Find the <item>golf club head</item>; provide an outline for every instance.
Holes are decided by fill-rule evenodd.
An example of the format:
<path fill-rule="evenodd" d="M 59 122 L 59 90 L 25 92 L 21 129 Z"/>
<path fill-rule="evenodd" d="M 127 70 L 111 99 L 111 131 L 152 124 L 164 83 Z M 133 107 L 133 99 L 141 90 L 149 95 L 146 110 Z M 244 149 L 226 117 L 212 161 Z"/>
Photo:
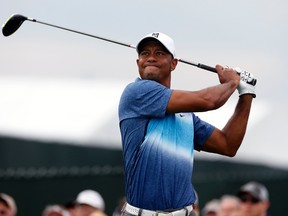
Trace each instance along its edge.
<path fill-rule="evenodd" d="M 24 21 L 28 19 L 28 18 L 22 15 L 16 14 L 12 14 L 3 25 L 2 28 L 2 32 L 4 36 L 9 36 L 15 32 L 21 26 Z"/>

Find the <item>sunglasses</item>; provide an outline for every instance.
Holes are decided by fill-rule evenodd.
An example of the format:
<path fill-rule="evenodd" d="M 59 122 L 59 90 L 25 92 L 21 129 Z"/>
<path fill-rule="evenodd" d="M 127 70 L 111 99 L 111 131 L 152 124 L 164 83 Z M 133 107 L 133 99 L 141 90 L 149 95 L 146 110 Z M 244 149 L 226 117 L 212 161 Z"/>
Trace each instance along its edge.
<path fill-rule="evenodd" d="M 256 198 L 252 197 L 239 197 L 241 201 L 242 202 L 246 203 L 247 202 L 255 204 L 260 202 L 260 200 Z"/>

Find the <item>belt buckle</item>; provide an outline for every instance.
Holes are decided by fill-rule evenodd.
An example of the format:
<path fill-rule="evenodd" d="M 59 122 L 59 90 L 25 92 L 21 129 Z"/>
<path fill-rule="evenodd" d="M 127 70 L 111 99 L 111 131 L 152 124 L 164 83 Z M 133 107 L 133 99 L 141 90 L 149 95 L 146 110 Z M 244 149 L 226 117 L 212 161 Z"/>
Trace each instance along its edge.
<path fill-rule="evenodd" d="M 165 215 L 166 216 L 170 215 L 173 216 L 173 213 L 171 212 L 155 211 L 156 212 L 155 216 Z"/>

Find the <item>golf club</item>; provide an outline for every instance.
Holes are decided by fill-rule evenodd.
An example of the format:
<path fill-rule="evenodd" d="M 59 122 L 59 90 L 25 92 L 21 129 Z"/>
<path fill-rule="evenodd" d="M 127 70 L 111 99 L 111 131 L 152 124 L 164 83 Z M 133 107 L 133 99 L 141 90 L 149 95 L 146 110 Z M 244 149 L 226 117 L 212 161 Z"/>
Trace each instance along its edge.
<path fill-rule="evenodd" d="M 51 24 L 44 22 L 18 14 L 12 14 L 3 25 L 2 28 L 2 32 L 5 37 L 9 36 L 16 32 L 23 23 L 23 22 L 27 20 L 33 22 L 39 23 L 45 25 L 53 27 L 83 35 L 91 37 L 109 42 L 128 47 L 133 48 L 137 48 L 133 45 L 113 40 L 98 36 L 93 35 L 63 27 Z M 215 68 L 204 64 L 198 63 L 193 62 L 178 58 L 178 61 L 187 64 L 206 70 L 216 73 L 217 72 Z M 249 84 L 255 85 L 257 81 L 256 79 L 253 79 Z"/>

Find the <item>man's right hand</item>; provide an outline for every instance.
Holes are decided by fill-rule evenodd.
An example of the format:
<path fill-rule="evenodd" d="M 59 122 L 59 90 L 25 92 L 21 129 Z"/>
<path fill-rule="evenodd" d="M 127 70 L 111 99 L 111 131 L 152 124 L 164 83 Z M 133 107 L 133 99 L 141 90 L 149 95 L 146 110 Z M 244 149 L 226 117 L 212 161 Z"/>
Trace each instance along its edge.
<path fill-rule="evenodd" d="M 221 84 L 226 83 L 232 81 L 233 81 L 236 83 L 236 87 L 239 84 L 240 78 L 239 76 L 233 68 L 225 67 L 224 67 L 220 65 L 216 65 L 216 69 L 218 74 L 219 80 Z"/>

